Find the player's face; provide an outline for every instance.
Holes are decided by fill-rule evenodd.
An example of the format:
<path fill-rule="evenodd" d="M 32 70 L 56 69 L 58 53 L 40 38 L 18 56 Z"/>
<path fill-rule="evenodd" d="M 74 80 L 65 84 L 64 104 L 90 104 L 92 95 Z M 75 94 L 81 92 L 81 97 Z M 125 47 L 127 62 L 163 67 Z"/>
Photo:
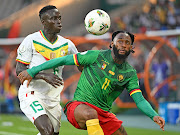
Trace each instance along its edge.
<path fill-rule="evenodd" d="M 132 48 L 131 41 L 132 43 L 130 36 L 126 33 L 120 33 L 116 35 L 116 38 L 115 36 L 113 43 L 112 41 L 113 47 L 113 51 L 115 56 L 120 59 L 124 58 L 128 58 L 127 57 L 130 53 Z"/>
<path fill-rule="evenodd" d="M 42 24 L 44 25 L 44 29 L 46 29 L 50 32 L 59 33 L 62 27 L 61 20 L 61 16 L 58 10 L 56 9 L 51 9 L 53 10 L 48 10 L 47 12 L 43 14 L 42 19 Z"/>

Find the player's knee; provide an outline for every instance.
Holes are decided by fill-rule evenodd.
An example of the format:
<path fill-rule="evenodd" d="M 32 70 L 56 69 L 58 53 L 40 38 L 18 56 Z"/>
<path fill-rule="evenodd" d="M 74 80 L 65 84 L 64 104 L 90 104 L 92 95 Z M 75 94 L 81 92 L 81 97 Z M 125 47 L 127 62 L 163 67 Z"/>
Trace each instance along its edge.
<path fill-rule="evenodd" d="M 41 135 L 53 135 L 54 133 L 54 129 L 52 125 L 46 125 L 48 126 L 44 126 L 40 127 L 39 132 L 40 130 Z"/>
<path fill-rule="evenodd" d="M 89 110 L 88 108 L 85 112 L 84 110 L 84 114 L 85 120 L 95 119 L 99 118 L 98 117 L 97 111 L 91 108 Z"/>

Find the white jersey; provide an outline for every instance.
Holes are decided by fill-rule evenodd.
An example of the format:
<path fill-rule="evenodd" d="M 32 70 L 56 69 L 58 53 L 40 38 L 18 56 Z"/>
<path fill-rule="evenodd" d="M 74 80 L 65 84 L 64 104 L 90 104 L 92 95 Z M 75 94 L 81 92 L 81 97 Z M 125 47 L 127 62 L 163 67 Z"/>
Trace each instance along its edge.
<path fill-rule="evenodd" d="M 54 43 L 51 43 L 45 36 L 41 30 L 39 31 L 34 33 L 27 36 L 23 41 L 18 48 L 16 61 L 20 62 L 24 64 L 29 65 L 29 68 L 32 68 L 33 66 L 37 66 L 51 59 L 59 57 L 62 57 L 69 54 L 74 54 L 78 53 L 78 52 L 75 46 L 70 40 L 63 37 L 59 35 Z M 52 102 L 59 102 L 60 100 L 60 93 L 62 90 L 62 85 L 58 88 L 54 88 L 54 87 L 43 80 L 41 79 L 33 79 L 27 89 L 27 81 L 25 81 L 23 85 L 20 86 L 19 92 L 19 96 L 23 96 L 25 93 L 29 93 L 30 91 L 34 91 L 42 100 L 46 100 L 47 103 Z M 49 73 L 53 73 L 57 74 L 61 79 L 62 77 L 62 72 L 63 66 L 60 67 L 43 71 L 41 72 Z"/>

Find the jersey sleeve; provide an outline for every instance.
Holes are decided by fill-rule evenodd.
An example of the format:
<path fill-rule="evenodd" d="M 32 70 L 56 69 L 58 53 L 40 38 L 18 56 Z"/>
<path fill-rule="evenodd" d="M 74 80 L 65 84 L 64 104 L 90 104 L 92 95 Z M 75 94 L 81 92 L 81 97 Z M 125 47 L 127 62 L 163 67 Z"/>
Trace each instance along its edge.
<path fill-rule="evenodd" d="M 55 68 L 59 66 L 68 65 L 75 65 L 73 57 L 73 55 L 65 55 L 67 56 L 55 58 L 45 62 L 44 63 L 37 66 L 32 67 L 31 69 L 27 69 L 27 71 L 31 77 L 33 77 L 39 72 L 43 70 L 45 70 Z"/>
<path fill-rule="evenodd" d="M 126 86 L 126 88 L 128 92 L 130 95 L 131 96 L 136 93 L 138 92 L 142 92 L 141 91 L 139 88 L 139 82 L 136 71 L 134 71 L 136 70 L 132 71 L 131 76 L 130 75 L 129 80 Z"/>
<path fill-rule="evenodd" d="M 27 36 L 20 45 L 17 50 L 17 54 L 16 61 L 17 61 L 24 64 L 29 65 L 32 58 L 32 42 L 30 36 Z"/>
<path fill-rule="evenodd" d="M 98 56 L 100 51 L 98 50 L 91 50 L 87 51 L 76 54 L 73 55 L 74 61 L 77 66 L 82 65 L 88 65 L 94 63 Z"/>
<path fill-rule="evenodd" d="M 39 72 L 43 70 L 45 70 L 58 67 L 58 66 L 69 65 L 77 65 L 77 63 L 80 63 L 81 65 L 85 65 L 93 63 L 96 59 L 99 53 L 99 51 L 86 51 L 86 52 L 70 55 L 66 55 L 66 56 L 53 59 L 50 60 L 40 65 L 32 67 L 31 69 L 27 69 L 27 71 L 31 77 L 33 77 Z"/>
<path fill-rule="evenodd" d="M 141 92 L 137 92 L 133 94 L 132 97 L 138 108 L 140 110 L 149 117 L 153 120 L 154 115 L 155 116 L 159 116 L 149 103 L 143 96 Z"/>
<path fill-rule="evenodd" d="M 76 47 L 72 41 L 68 40 L 69 47 L 68 48 L 68 54 L 77 54 L 78 52 L 77 48 Z"/>

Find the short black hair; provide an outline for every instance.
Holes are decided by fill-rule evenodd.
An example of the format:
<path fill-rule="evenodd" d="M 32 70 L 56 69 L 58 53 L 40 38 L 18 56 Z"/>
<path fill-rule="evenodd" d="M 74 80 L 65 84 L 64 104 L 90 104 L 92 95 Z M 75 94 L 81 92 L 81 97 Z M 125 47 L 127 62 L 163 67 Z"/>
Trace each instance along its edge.
<path fill-rule="evenodd" d="M 112 33 L 112 41 L 113 41 L 117 34 L 122 33 L 127 33 L 130 37 L 132 41 L 131 45 L 133 45 L 134 41 L 134 34 L 131 33 L 126 31 L 116 31 Z M 135 53 L 134 49 L 133 51 L 134 47 L 131 51 L 133 53 Z M 110 43 L 109 47 L 112 48 Z"/>
<path fill-rule="evenodd" d="M 134 35 L 132 33 L 125 31 L 115 31 L 114 33 L 113 31 L 112 37 L 112 41 L 113 41 L 117 34 L 122 33 L 127 33 L 130 37 L 132 42 L 131 45 L 133 45 L 134 41 Z"/>
<path fill-rule="evenodd" d="M 49 10 L 53 9 L 57 9 L 56 6 L 50 5 L 48 5 L 44 7 L 39 11 L 39 15 L 40 19 L 42 15 L 43 14 Z"/>

